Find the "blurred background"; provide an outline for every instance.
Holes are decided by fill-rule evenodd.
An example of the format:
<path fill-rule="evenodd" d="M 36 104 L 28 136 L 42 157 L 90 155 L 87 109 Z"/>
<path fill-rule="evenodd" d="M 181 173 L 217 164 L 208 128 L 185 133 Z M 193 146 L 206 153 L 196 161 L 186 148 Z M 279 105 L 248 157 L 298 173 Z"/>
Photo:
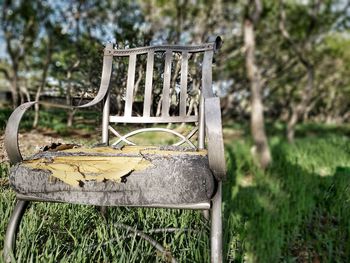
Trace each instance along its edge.
<path fill-rule="evenodd" d="M 24 102 L 34 100 L 63 105 L 78 105 L 92 99 L 96 94 L 100 81 L 104 45 L 110 41 L 120 48 L 126 48 L 162 44 L 201 44 L 220 35 L 223 40 L 222 48 L 215 54 L 213 88 L 221 100 L 225 144 L 229 178 L 224 185 L 225 245 L 224 253 L 226 262 L 348 262 L 350 258 L 350 190 L 350 0 L 249 0 L 242 1 L 208 0 L 189 0 L 167 1 L 163 0 L 75 1 L 1 0 L 0 47 L 0 78 L 1 192 L 3 196 L 0 207 L 8 217 L 13 205 L 13 194 L 7 182 L 8 166 L 2 143 L 7 119 L 14 108 Z M 99 124 L 102 119 L 96 108 L 90 111 L 56 110 L 41 105 L 25 116 L 20 137 L 25 141 L 21 147 L 29 154 L 38 147 L 52 142 L 74 140 L 83 137 L 90 143 L 93 136 L 100 134 Z M 85 251 L 89 260 L 106 262 L 121 255 L 116 252 L 91 251 L 78 246 L 86 236 L 85 231 L 73 224 L 66 227 L 74 233 L 74 238 L 55 239 L 61 234 L 49 225 L 54 223 L 56 217 L 50 218 L 40 233 L 48 240 L 40 244 L 41 250 L 33 250 L 28 241 L 22 240 L 20 253 L 24 259 L 33 255 L 42 260 L 51 259 L 81 262 L 84 258 L 79 252 Z M 187 250 L 180 236 L 169 242 L 170 250 L 184 262 L 206 262 L 208 258 L 208 241 L 205 236 L 195 234 L 189 240 L 191 249 Z M 113 112 L 118 114 L 124 102 L 122 91 L 127 79 L 115 75 L 111 86 L 115 93 L 112 98 Z M 142 243 L 142 249 L 124 262 L 135 262 L 143 252 L 147 261 L 163 260 Z M 198 102 L 200 85 L 193 81 L 189 96 L 188 111 Z M 86 211 L 79 208 L 65 207 L 65 211 L 79 221 Z M 140 69 L 137 73 L 136 82 L 141 93 L 144 86 L 144 75 Z M 185 216 L 194 228 L 199 221 L 199 216 L 189 213 Z M 117 72 L 126 72 L 127 61 L 121 61 Z M 72 245 L 76 248 L 67 254 L 59 251 Z M 175 216 L 164 219 L 171 224 L 180 220 Z M 142 210 L 145 218 L 152 217 L 150 212 Z M 142 101 L 142 97 L 135 97 L 136 114 L 138 101 Z M 46 245 L 56 239 L 55 248 Z M 1 223 L 1 235 L 5 230 L 6 223 Z M 31 231 L 28 223 L 28 235 L 35 239 Z M 177 85 L 179 79 L 174 78 L 172 85 Z M 38 211 L 31 210 L 33 218 Z M 133 221 L 130 217 L 118 219 Z M 202 66 L 199 61 L 193 68 Z M 49 208 L 59 213 L 53 205 Z"/>

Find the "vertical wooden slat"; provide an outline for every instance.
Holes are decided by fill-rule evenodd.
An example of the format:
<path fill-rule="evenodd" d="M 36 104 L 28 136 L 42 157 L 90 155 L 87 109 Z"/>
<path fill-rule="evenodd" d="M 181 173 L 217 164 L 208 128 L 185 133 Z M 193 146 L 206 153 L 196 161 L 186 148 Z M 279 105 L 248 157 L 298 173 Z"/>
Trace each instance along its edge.
<path fill-rule="evenodd" d="M 132 111 L 133 97 L 134 88 L 135 80 L 136 57 L 136 54 L 132 54 L 129 56 L 128 75 L 127 83 L 126 98 L 124 115 L 127 116 L 131 116 Z"/>
<path fill-rule="evenodd" d="M 185 51 L 182 53 L 181 70 L 181 81 L 180 100 L 180 116 L 185 117 L 186 115 L 186 107 L 187 93 L 188 67 L 188 53 L 189 52 Z"/>
<path fill-rule="evenodd" d="M 143 116 L 145 117 L 149 117 L 150 115 L 151 104 L 152 92 L 153 71 L 154 65 L 154 51 L 149 51 L 147 57 L 146 80 L 145 78 L 145 90 L 144 99 Z"/>
<path fill-rule="evenodd" d="M 167 50 L 166 53 L 165 63 L 164 74 L 163 90 L 162 97 L 162 116 L 169 116 L 170 100 L 170 89 L 171 73 L 172 53 L 172 51 L 171 50 Z"/>

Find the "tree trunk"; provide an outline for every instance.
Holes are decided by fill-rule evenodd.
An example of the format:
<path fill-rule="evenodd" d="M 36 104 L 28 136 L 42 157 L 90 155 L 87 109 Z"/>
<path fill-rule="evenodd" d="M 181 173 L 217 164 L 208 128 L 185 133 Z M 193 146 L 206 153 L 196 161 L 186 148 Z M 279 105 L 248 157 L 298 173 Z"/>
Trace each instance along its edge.
<path fill-rule="evenodd" d="M 161 96 L 158 102 L 157 106 L 156 115 L 154 116 L 158 116 L 156 117 L 160 116 L 161 112 L 162 98 L 162 96 Z"/>
<path fill-rule="evenodd" d="M 74 65 L 68 70 L 67 75 L 68 86 L 66 96 L 66 104 L 69 105 L 73 105 L 72 93 L 72 86 L 71 79 L 73 71 L 73 70 L 75 67 Z M 67 125 L 68 127 L 72 127 L 74 117 L 74 113 L 73 109 L 68 109 L 67 114 Z M 76 62 L 75 64 L 77 64 Z"/>
<path fill-rule="evenodd" d="M 295 128 L 301 116 L 303 116 L 310 101 L 311 95 L 312 89 L 313 91 L 314 75 L 314 70 L 313 65 L 312 65 L 308 63 L 309 64 L 303 66 L 307 67 L 307 84 L 304 89 L 301 96 L 302 96 L 300 103 L 294 107 L 292 107 L 292 112 L 291 117 L 288 122 L 287 125 L 287 139 L 289 143 L 293 142 L 295 138 Z"/>
<path fill-rule="evenodd" d="M 252 21 L 250 18 L 246 17 L 244 21 L 244 40 L 246 53 L 245 57 L 247 74 L 250 82 L 251 92 L 251 131 L 254 143 L 254 148 L 253 146 L 252 152 L 257 158 L 259 162 L 261 168 L 265 169 L 269 165 L 271 161 L 271 156 L 265 131 L 264 122 L 263 105 L 261 95 L 261 78 L 260 73 L 255 61 L 255 43 L 254 26 Z"/>
<path fill-rule="evenodd" d="M 28 81 L 27 79 L 23 79 L 23 83 L 21 84 L 24 84 L 20 86 L 20 92 L 23 94 L 24 98 L 23 96 L 23 101 L 22 103 L 28 102 L 32 99 L 30 99 L 30 95 L 28 89 Z"/>
<path fill-rule="evenodd" d="M 284 8 L 284 1 L 282 0 L 280 2 L 280 13 L 279 28 L 283 36 L 287 41 L 291 47 L 292 51 L 297 57 L 299 61 L 305 68 L 307 72 L 307 83 L 302 90 L 301 99 L 300 103 L 294 107 L 292 107 L 292 113 L 290 118 L 287 124 L 287 138 L 290 143 L 294 141 L 295 133 L 295 127 L 301 116 L 303 116 L 310 101 L 312 90 L 313 92 L 314 80 L 314 66 L 309 58 L 304 54 L 304 50 L 308 45 L 310 50 L 311 43 L 310 40 L 300 47 L 294 42 L 289 33 L 285 25 L 286 21 L 286 14 Z M 317 14 L 313 14 L 315 18 Z M 319 1 L 317 5 L 319 7 Z"/>
<path fill-rule="evenodd" d="M 18 106 L 19 96 L 17 86 L 17 76 L 14 76 L 10 84 L 12 99 L 13 108 L 16 108 Z"/>
<path fill-rule="evenodd" d="M 66 104 L 68 105 L 72 105 L 71 87 L 70 78 L 70 73 L 69 71 L 67 75 L 69 76 L 68 80 L 69 82 L 67 90 L 66 99 Z M 67 114 L 67 125 L 68 127 L 72 127 L 73 122 L 74 114 L 72 109 L 68 109 Z"/>
<path fill-rule="evenodd" d="M 298 115 L 297 111 L 298 111 L 297 107 L 293 106 L 295 107 L 292 107 L 291 117 L 289 119 L 287 125 L 287 129 L 286 133 L 288 142 L 292 143 L 294 141 L 295 135 L 295 127 L 297 123 L 298 119 Z"/>
<path fill-rule="evenodd" d="M 138 77 L 135 83 L 134 88 L 134 100 L 137 95 L 139 88 L 139 86 L 141 82 L 143 75 L 142 67 L 140 67 L 138 71 Z"/>
<path fill-rule="evenodd" d="M 73 123 L 74 116 L 74 112 L 73 110 L 69 110 L 68 112 L 67 121 L 67 127 L 72 127 Z"/>
<path fill-rule="evenodd" d="M 39 116 L 39 105 L 37 104 L 35 104 L 35 114 L 33 124 L 33 128 L 36 128 L 38 126 Z M 35 96 L 35 101 L 39 101 L 40 97 L 41 89 L 42 91 L 42 87 L 41 84 L 38 88 L 38 89 Z"/>
<path fill-rule="evenodd" d="M 39 101 L 41 93 L 44 88 L 46 84 L 46 80 L 47 74 L 51 60 L 51 53 L 52 55 L 51 47 L 52 42 L 49 37 L 46 55 L 46 57 L 42 74 L 41 82 L 37 90 L 35 97 L 35 101 Z M 39 116 L 39 104 L 35 104 L 35 115 L 33 123 L 33 128 L 35 128 L 38 126 Z"/>

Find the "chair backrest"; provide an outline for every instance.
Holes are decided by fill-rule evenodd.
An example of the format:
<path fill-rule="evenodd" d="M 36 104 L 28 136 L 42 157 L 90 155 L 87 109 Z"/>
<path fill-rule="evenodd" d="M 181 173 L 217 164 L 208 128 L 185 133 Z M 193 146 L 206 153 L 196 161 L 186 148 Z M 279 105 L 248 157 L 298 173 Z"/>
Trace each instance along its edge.
<path fill-rule="evenodd" d="M 177 145 L 188 143 L 191 147 L 204 148 L 204 120 L 202 104 L 203 94 L 212 95 L 212 67 L 213 53 L 221 46 L 221 38 L 217 37 L 215 41 L 199 45 L 164 45 L 124 49 L 114 49 L 112 44 L 107 44 L 104 53 L 104 59 L 102 75 L 102 81 L 111 87 L 113 80 L 112 66 L 114 61 L 120 58 L 128 58 L 126 78 L 123 74 L 121 68 L 117 66 L 116 78 L 125 79 L 123 88 L 118 86 L 124 106 L 120 115 L 110 115 L 112 89 L 110 87 L 104 101 L 103 113 L 102 142 L 109 144 L 109 130 L 120 139 L 115 144 L 121 143 L 134 144 L 126 138 L 142 132 L 149 131 L 160 131 L 169 132 L 181 138 Z M 147 128 L 138 130 L 123 136 L 118 133 L 109 123 L 198 123 L 195 129 L 185 136 L 175 131 L 164 128 Z M 197 95 L 191 95 L 193 104 L 189 106 L 189 93 L 193 91 L 193 82 L 196 78 Z M 195 68 L 201 68 L 201 72 L 195 73 L 196 77 L 190 75 L 189 68 L 190 61 Z M 197 147 L 189 140 L 198 131 L 198 143 Z M 135 87 L 141 95 L 142 105 L 134 103 L 137 95 L 140 99 L 140 95 L 135 94 Z M 143 75 L 145 76 L 143 82 L 139 82 Z M 141 75 L 142 67 L 146 74 Z M 146 62 L 145 68 L 142 66 L 142 62 Z M 162 82 L 161 85 L 154 82 Z M 156 111 L 154 104 L 158 106 Z M 138 87 L 142 83 L 142 88 Z"/>

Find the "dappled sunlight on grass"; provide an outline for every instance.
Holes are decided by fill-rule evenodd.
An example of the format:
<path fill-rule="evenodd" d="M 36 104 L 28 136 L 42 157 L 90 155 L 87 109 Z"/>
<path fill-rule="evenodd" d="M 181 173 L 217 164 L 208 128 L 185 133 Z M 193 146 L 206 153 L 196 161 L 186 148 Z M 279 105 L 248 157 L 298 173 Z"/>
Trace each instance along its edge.
<path fill-rule="evenodd" d="M 285 142 L 276 140 L 272 144 L 272 152 L 274 159 L 272 166 L 264 173 L 257 170 L 248 154 L 250 145 L 241 141 L 228 146 L 229 168 L 229 179 L 224 186 L 224 209 L 225 227 L 230 233 L 225 236 L 228 261 L 240 262 L 244 259 L 259 262 L 297 261 L 308 262 L 318 259 L 322 262 L 344 262 L 348 261 L 350 244 L 349 237 L 350 223 L 343 219 L 350 217 L 350 165 L 349 138 L 341 136 L 333 136 L 328 138 L 298 139 L 294 145 L 290 145 Z M 252 174 L 254 183 L 248 186 L 237 183 Z M 232 237 L 240 237 L 239 242 Z"/>

